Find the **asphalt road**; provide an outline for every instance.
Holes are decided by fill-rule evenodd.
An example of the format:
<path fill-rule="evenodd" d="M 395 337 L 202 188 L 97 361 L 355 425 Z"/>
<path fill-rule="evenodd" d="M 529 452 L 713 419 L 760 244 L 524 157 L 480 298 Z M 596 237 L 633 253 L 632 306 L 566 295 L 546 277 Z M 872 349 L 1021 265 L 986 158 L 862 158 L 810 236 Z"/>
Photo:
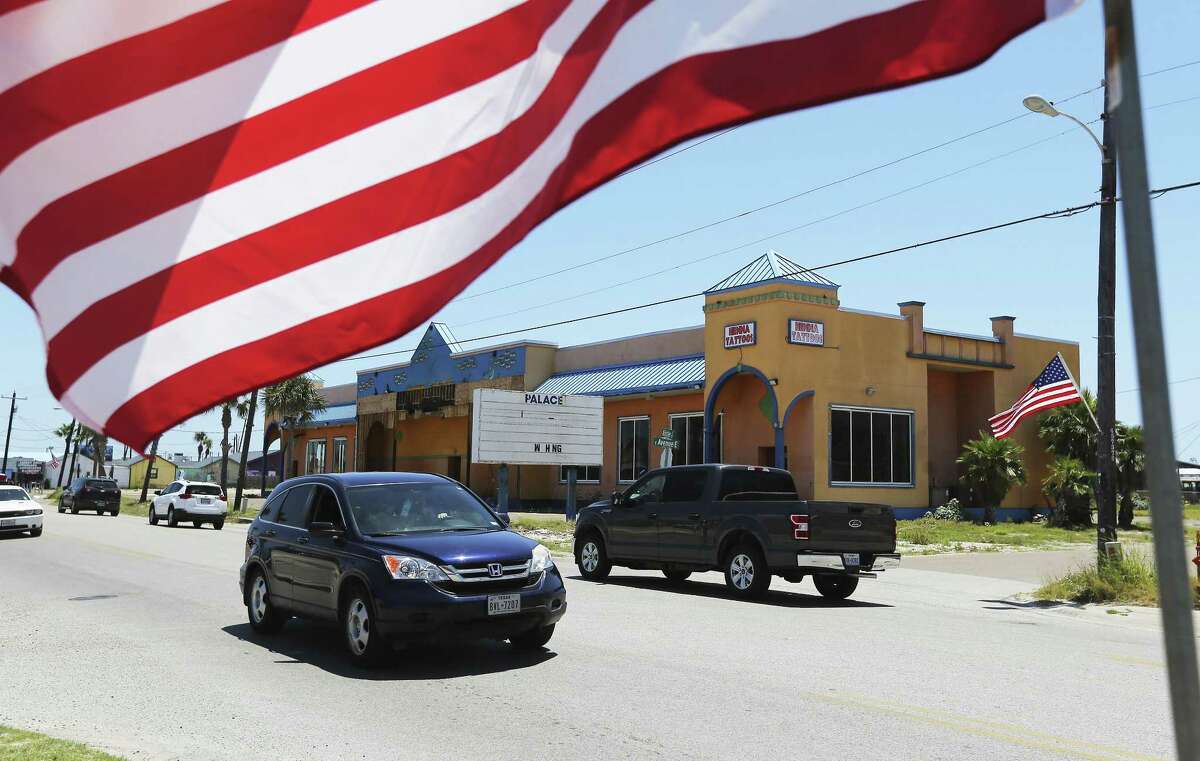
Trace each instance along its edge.
<path fill-rule="evenodd" d="M 229 525 L 223 530 L 151 527 L 141 519 L 49 514 L 43 537 L 0 539 L 0 722 L 86 742 L 134 759 L 566 759 L 570 758 L 759 759 L 1139 759 L 1168 757 L 1172 745 L 1160 633 L 1151 611 L 1111 616 L 1100 610 L 1042 609 L 1006 603 L 1005 598 L 1034 586 L 1026 581 L 933 570 L 900 569 L 863 583 L 849 604 L 826 604 L 810 586 L 775 580 L 769 598 L 758 604 L 726 599 L 719 575 L 707 574 L 674 590 L 657 573 L 616 573 L 606 585 L 583 582 L 565 559 L 570 609 L 545 653 L 519 656 L 498 643 L 410 650 L 387 668 L 362 672 L 347 665 L 334 627 L 293 621 L 274 639 L 250 632 L 236 586 L 245 528 Z"/>

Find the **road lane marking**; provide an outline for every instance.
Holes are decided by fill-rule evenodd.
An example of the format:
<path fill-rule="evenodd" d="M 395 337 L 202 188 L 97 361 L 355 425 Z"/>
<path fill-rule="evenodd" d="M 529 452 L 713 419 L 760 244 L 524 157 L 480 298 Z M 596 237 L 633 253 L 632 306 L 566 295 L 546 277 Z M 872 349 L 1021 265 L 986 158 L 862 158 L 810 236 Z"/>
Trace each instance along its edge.
<path fill-rule="evenodd" d="M 1109 659 L 1117 662 L 1154 668 L 1165 669 L 1166 665 L 1163 661 L 1154 660 L 1114 654 L 1108 654 L 1105 656 Z"/>
<path fill-rule="evenodd" d="M 815 694 L 817 699 L 831 704 L 892 715 L 918 722 L 992 739 L 1018 746 L 1052 752 L 1095 761 L 1163 761 L 1163 756 L 1151 756 L 1118 748 L 1041 732 L 1028 727 L 936 710 L 839 691 L 832 691 L 826 694 Z"/>

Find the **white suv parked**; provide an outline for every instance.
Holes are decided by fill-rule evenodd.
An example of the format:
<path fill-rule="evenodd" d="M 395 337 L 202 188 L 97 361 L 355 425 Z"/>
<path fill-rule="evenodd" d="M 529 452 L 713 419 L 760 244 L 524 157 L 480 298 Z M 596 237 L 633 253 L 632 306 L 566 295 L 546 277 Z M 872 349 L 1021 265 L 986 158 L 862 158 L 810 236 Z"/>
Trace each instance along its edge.
<path fill-rule="evenodd" d="M 34 538 L 42 534 L 43 510 L 28 494 L 24 489 L 13 485 L 0 485 L 0 534 L 27 532 Z"/>
<path fill-rule="evenodd" d="M 215 483 L 186 481 L 181 480 L 172 482 L 165 489 L 157 490 L 151 504 L 148 518 L 151 525 L 157 525 L 160 519 L 165 519 L 168 525 L 174 527 L 181 522 L 190 521 L 198 528 L 205 523 L 211 523 L 216 530 L 222 529 L 227 513 L 227 508 L 224 490 Z"/>

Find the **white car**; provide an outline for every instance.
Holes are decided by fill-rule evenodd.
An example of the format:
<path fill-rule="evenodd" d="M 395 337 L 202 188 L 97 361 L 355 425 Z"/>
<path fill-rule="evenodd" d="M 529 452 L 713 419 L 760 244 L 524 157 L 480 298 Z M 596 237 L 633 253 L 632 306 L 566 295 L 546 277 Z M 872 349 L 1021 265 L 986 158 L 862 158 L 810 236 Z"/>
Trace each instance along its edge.
<path fill-rule="evenodd" d="M 34 537 L 41 536 L 43 528 L 43 510 L 29 495 L 23 488 L 12 485 L 0 485 L 0 534 L 27 532 Z"/>
<path fill-rule="evenodd" d="M 151 502 L 148 518 L 151 525 L 157 525 L 160 520 L 165 520 L 169 526 L 175 527 L 181 522 L 191 521 L 198 528 L 205 523 L 209 523 L 217 530 L 222 529 L 227 513 L 227 507 L 224 490 L 218 485 L 213 483 L 179 480 L 171 483 L 164 489 L 155 491 L 155 496 Z"/>

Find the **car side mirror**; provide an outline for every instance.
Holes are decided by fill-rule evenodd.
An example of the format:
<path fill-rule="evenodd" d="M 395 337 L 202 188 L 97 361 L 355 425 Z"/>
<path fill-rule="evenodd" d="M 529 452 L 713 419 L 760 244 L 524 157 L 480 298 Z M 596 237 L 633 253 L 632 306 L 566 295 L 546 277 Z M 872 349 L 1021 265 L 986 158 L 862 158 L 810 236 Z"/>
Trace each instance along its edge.
<path fill-rule="evenodd" d="M 343 529 L 330 522 L 312 522 L 309 527 L 309 533 L 314 536 L 331 537 L 337 538 L 342 536 L 346 533 Z"/>
<path fill-rule="evenodd" d="M 155 490 L 154 494 L 157 496 L 161 496 L 163 494 L 163 490 L 161 489 L 157 489 L 159 490 Z"/>
<path fill-rule="evenodd" d="M 618 491 L 614 491 L 611 495 L 611 504 L 614 506 L 620 506 L 626 503 L 625 497 L 623 493 Z"/>
<path fill-rule="evenodd" d="M 507 527 L 511 525 L 511 519 L 509 513 L 505 512 L 496 512 L 497 516 L 503 526 Z"/>

